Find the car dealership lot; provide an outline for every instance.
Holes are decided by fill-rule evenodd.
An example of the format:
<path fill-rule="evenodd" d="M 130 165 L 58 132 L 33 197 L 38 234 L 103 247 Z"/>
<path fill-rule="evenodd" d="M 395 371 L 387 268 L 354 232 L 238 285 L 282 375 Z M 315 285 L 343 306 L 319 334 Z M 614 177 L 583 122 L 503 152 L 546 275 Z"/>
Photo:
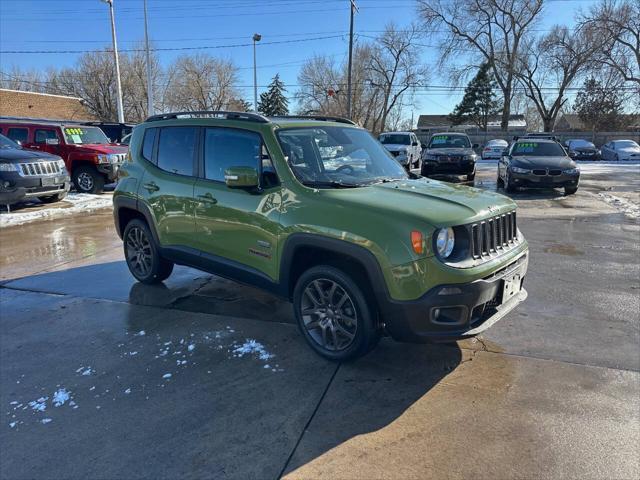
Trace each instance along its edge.
<path fill-rule="evenodd" d="M 639 477 L 640 311 L 640 165 L 582 164 L 581 186 L 576 196 L 564 197 L 561 191 L 517 192 L 519 225 L 530 244 L 531 258 L 525 283 L 530 299 L 478 339 L 447 345 L 403 345 L 384 339 L 376 350 L 357 362 L 341 365 L 329 363 L 311 353 L 294 327 L 290 305 L 267 294 L 182 267 L 163 286 L 136 285 L 125 266 L 109 210 L 0 229 L 0 416 L 0 477 L 5 478 L 166 477 L 275 478 L 283 473 L 294 478 L 441 478 L 445 477 L 518 478 L 596 477 L 635 478 Z M 481 163 L 475 182 L 481 188 L 495 189 L 496 163 Z"/>

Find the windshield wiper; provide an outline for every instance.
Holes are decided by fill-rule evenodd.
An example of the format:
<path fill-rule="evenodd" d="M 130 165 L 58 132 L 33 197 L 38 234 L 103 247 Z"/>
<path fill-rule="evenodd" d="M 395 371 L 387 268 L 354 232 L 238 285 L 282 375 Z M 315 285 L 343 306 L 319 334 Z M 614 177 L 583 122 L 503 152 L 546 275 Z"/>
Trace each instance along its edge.
<path fill-rule="evenodd" d="M 358 184 L 346 183 L 339 181 L 305 181 L 301 183 L 306 186 L 313 187 L 319 187 L 342 188 L 356 188 L 364 185 Z"/>

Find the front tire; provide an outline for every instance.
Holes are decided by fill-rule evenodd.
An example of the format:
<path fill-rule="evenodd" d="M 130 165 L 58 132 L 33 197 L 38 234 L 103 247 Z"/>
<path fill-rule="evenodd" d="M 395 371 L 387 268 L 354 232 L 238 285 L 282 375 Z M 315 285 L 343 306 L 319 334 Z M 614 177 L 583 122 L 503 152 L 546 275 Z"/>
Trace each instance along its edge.
<path fill-rule="evenodd" d="M 301 275 L 296 284 L 293 297 L 294 311 L 298 326 L 304 338 L 314 351 L 325 358 L 334 361 L 344 361 L 354 359 L 367 353 L 377 344 L 381 333 L 376 323 L 377 310 L 374 304 L 367 301 L 363 292 L 356 282 L 346 273 L 334 267 L 323 265 L 311 268 Z"/>
<path fill-rule="evenodd" d="M 476 174 L 476 170 L 474 169 L 473 173 L 466 175 L 466 178 L 468 182 L 473 182 L 475 179 Z"/>
<path fill-rule="evenodd" d="M 142 283 L 147 284 L 157 284 L 167 279 L 172 272 L 174 265 L 173 263 L 161 257 L 156 246 L 148 226 L 144 221 L 135 218 L 126 225 L 123 235 L 123 245 L 125 257 L 129 270 L 136 279 Z"/>
<path fill-rule="evenodd" d="M 515 192 L 515 187 L 511 184 L 509 175 L 507 174 L 506 178 L 504 181 L 504 186 L 505 190 L 507 193 L 511 193 Z"/>
<path fill-rule="evenodd" d="M 105 181 L 104 176 L 97 171 L 94 166 L 78 166 L 73 171 L 73 182 L 76 190 L 80 193 L 99 194 L 97 193 L 102 193 Z"/>

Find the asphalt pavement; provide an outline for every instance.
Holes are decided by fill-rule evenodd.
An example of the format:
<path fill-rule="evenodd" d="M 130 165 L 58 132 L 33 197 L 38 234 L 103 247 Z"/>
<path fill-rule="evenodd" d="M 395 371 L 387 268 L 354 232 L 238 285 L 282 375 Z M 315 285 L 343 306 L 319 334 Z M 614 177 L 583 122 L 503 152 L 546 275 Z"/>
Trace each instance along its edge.
<path fill-rule="evenodd" d="M 136 283 L 127 271 L 109 210 L 0 229 L 0 432 L 0 478 L 8 478 L 363 478 L 640 478 L 640 211 L 640 165 L 584 165 L 581 187 L 576 196 L 564 197 L 561 191 L 519 192 L 512 195 L 519 207 L 519 226 L 530 243 L 531 257 L 526 283 L 529 299 L 478 339 L 444 345 L 405 345 L 385 338 L 374 352 L 351 364 L 333 364 L 313 355 L 293 325 L 291 306 L 269 295 L 199 271 L 178 266 L 165 285 L 147 286 Z M 481 164 L 475 186 L 495 190 L 495 164 Z"/>

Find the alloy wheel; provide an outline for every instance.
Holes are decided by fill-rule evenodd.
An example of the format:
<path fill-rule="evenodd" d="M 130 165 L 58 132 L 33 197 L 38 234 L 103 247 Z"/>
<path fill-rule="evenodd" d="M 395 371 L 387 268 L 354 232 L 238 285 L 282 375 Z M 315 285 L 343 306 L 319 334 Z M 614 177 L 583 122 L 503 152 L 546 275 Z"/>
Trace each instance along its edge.
<path fill-rule="evenodd" d="M 94 182 L 93 178 L 89 173 L 83 172 L 77 176 L 77 180 L 80 188 L 81 189 L 85 191 L 89 191 L 93 188 L 94 184 Z"/>
<path fill-rule="evenodd" d="M 321 347 L 330 351 L 339 351 L 347 349 L 353 342 L 356 336 L 357 328 L 357 315 L 354 303 L 348 293 L 335 281 L 327 279 L 317 279 L 310 282 L 303 292 L 301 304 L 301 314 L 304 325 L 310 337 Z"/>
<path fill-rule="evenodd" d="M 150 242 L 145 232 L 140 227 L 133 227 L 128 232 L 125 244 L 126 248 L 126 255 L 130 268 L 140 277 L 145 277 L 149 275 L 152 265 L 152 251 Z"/>

